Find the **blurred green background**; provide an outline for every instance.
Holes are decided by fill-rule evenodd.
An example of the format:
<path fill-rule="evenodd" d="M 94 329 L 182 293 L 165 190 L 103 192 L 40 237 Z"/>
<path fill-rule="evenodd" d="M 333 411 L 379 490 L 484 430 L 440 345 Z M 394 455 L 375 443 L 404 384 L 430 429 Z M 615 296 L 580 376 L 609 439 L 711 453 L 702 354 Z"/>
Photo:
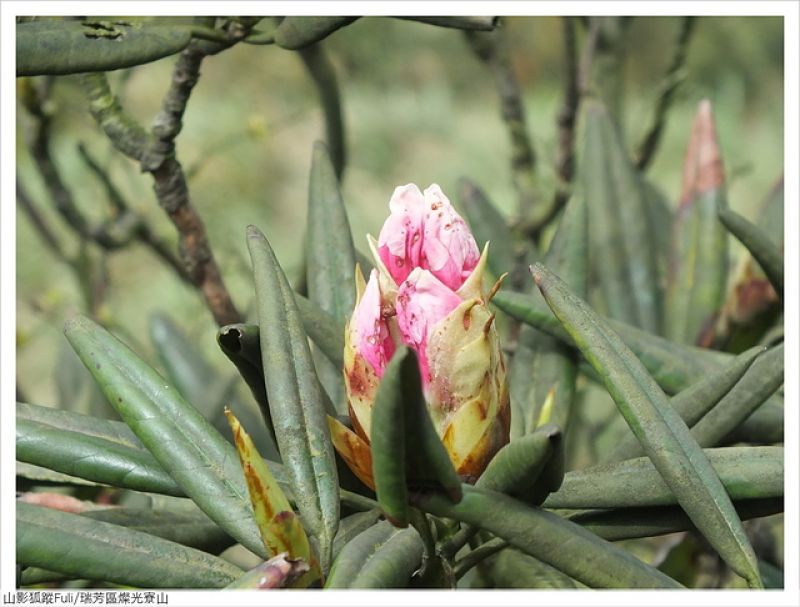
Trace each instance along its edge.
<path fill-rule="evenodd" d="M 456 180 L 463 175 L 473 179 L 510 218 L 517 205 L 511 178 L 509 141 L 490 74 L 470 50 L 461 32 L 403 20 L 366 17 L 332 35 L 325 44 L 335 65 L 343 100 L 348 156 L 342 187 L 357 248 L 366 251 L 366 233 L 378 234 L 394 186 L 412 181 L 423 187 L 438 182 L 457 204 Z M 244 234 L 247 224 L 257 224 L 268 236 L 291 280 L 299 280 L 312 141 L 324 138 L 324 123 L 316 91 L 298 55 L 275 47 L 240 45 L 203 61 L 201 78 L 192 95 L 177 144 L 178 156 L 187 172 L 193 203 L 204 219 L 216 257 L 237 307 L 252 318 L 253 294 Z M 682 163 L 691 121 L 700 98 L 712 100 L 725 161 L 730 206 L 751 219 L 783 169 L 783 23 L 781 18 L 699 17 L 688 49 L 687 78 L 675 100 L 649 177 L 675 205 L 680 192 Z M 76 274 L 48 251 L 25 215 L 17 213 L 17 372 L 19 388 L 30 403 L 58 403 L 57 371 L 66 364 L 62 326 L 69 314 L 85 311 Z M 215 324 L 198 294 L 183 283 L 145 248 L 137 244 L 107 256 L 107 286 L 98 316 L 150 362 L 158 362 L 146 327 L 153 312 L 165 312 L 186 331 L 218 369 L 232 376 L 235 371 L 215 346 Z M 59 166 L 82 211 L 96 221 L 108 215 L 105 191 L 80 158 L 75 147 L 81 141 L 104 164 L 133 207 L 146 216 L 157 233 L 173 244 L 178 242 L 172 226 L 154 199 L 150 177 L 111 147 L 90 116 L 75 77 L 57 78 L 52 99 L 55 120 L 52 146 Z M 562 99 L 563 46 L 561 25 L 556 17 L 519 17 L 506 20 L 513 64 L 523 92 L 529 130 L 536 151 L 542 191 L 553 192 L 557 115 Z M 661 79 L 671 59 L 680 19 L 671 17 L 633 18 L 628 34 L 623 97 L 624 131 L 631 151 L 638 145 L 649 126 Z M 111 82 L 127 110 L 147 127 L 159 109 L 175 57 L 112 74 Z M 17 174 L 70 253 L 78 250 L 79 243 L 50 207 L 25 143 L 31 119 L 18 104 Z M 97 261 L 103 253 L 93 249 L 89 255 Z"/>

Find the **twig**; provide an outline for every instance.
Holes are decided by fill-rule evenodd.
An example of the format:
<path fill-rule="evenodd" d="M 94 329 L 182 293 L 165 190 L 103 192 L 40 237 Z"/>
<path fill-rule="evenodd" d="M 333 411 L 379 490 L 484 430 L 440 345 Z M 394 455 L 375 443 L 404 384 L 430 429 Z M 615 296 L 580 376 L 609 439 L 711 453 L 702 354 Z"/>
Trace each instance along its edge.
<path fill-rule="evenodd" d="M 32 200 L 24 189 L 18 178 L 16 184 L 16 192 L 17 200 L 20 206 L 26 214 L 35 228 L 42 238 L 45 243 L 58 258 L 68 263 L 72 262 L 65 252 L 59 240 L 34 205 Z"/>
<path fill-rule="evenodd" d="M 562 194 L 565 185 L 571 184 L 574 170 L 574 141 L 576 117 L 580 100 L 575 25 L 575 17 L 562 17 L 562 21 L 564 41 L 564 56 L 565 60 L 564 73 L 564 96 L 562 105 L 557 118 L 559 145 L 556 158 L 556 172 L 563 185 L 557 194 L 557 200 L 567 197 Z M 561 207 L 560 203 L 554 206 Z"/>
<path fill-rule="evenodd" d="M 156 197 L 179 232 L 179 249 L 183 268 L 193 284 L 201 291 L 216 321 L 220 326 L 240 322 L 241 318 L 225 286 L 211 249 L 202 220 L 191 203 L 185 177 L 181 165 L 175 156 L 174 140 L 181 129 L 183 116 L 189 96 L 197 81 L 202 60 L 210 51 L 200 44 L 191 43 L 180 55 L 174 69 L 169 89 L 163 101 L 161 110 L 154 121 L 152 133 L 148 134 L 124 112 L 119 102 L 110 90 L 105 73 L 85 74 L 82 80 L 89 99 L 91 113 L 117 149 L 141 163 L 142 169 L 152 174 Z M 238 28 L 235 33 L 237 41 L 247 33 Z"/>
<path fill-rule="evenodd" d="M 107 173 L 89 153 L 83 144 L 78 144 L 78 150 L 83 160 L 104 186 L 110 202 L 112 206 L 118 214 L 118 218 L 114 221 L 126 228 L 127 237 L 122 241 L 126 244 L 134 237 L 147 246 L 184 281 L 191 284 L 191 279 L 184 269 L 179 259 L 173 254 L 168 245 L 155 235 L 143 217 L 134 211 L 130 207 Z"/>
<path fill-rule="evenodd" d="M 530 215 L 536 212 L 535 171 L 536 159 L 534 149 L 528 135 L 522 98 L 518 82 L 513 71 L 503 30 L 500 28 L 492 32 L 465 31 L 465 36 L 476 56 L 486 64 L 492 74 L 501 103 L 501 112 L 510 136 L 512 147 L 512 157 L 511 161 L 513 181 L 519 197 L 519 215 L 522 221 Z"/>
<path fill-rule="evenodd" d="M 324 49 L 321 41 L 297 51 L 304 63 L 317 89 L 325 118 L 327 141 L 333 166 L 338 180 L 341 180 L 346 160 L 346 152 L 343 116 L 339 89 L 334 68 Z"/>
<path fill-rule="evenodd" d="M 509 545 L 507 541 L 501 538 L 494 538 L 489 540 L 470 552 L 457 562 L 455 563 L 453 571 L 456 580 L 460 579 L 465 573 L 484 560 L 492 556 Z"/>
<path fill-rule="evenodd" d="M 687 76 L 684 68 L 688 46 L 695 21 L 693 16 L 682 17 L 674 56 L 671 63 L 665 74 L 660 87 L 661 92 L 656 105 L 651 126 L 638 149 L 636 157 L 636 167 L 643 172 L 649 165 L 659 144 L 666 121 L 666 116 L 674 99 L 676 92 Z"/>

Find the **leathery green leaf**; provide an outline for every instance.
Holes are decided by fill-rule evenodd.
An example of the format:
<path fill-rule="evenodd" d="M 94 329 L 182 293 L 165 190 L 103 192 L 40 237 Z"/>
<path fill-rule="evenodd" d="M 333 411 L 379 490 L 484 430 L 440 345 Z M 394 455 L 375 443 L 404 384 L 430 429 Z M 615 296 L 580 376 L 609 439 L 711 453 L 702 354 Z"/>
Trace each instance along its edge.
<path fill-rule="evenodd" d="M 567 473 L 560 489 L 545 500 L 544 507 L 573 509 L 578 508 L 612 508 L 672 505 L 678 503 L 678 499 L 646 456 L 609 464 L 605 464 Z M 783 447 L 729 447 L 704 450 L 705 454 L 719 477 L 727 493 L 734 500 L 757 499 L 783 496 Z"/>
<path fill-rule="evenodd" d="M 19 461 L 41 466 L 72 476 L 123 488 L 182 496 L 184 492 L 159 464 L 148 451 L 74 431 L 64 430 L 38 422 L 17 418 L 16 437 L 17 457 Z"/>
<path fill-rule="evenodd" d="M 267 557 L 252 515 L 243 476 L 237 462 L 234 448 L 208 422 L 197 409 L 185 401 L 175 388 L 166 383 L 163 378 L 116 338 L 89 319 L 80 316 L 66 322 L 65 335 L 121 417 L 188 497 L 192 498 L 203 511 L 233 537 L 258 555 Z"/>
<path fill-rule="evenodd" d="M 454 16 L 450 17 L 434 16 L 402 16 L 397 18 L 417 21 L 443 27 L 467 30 L 490 31 L 495 28 L 498 17 L 484 16 Z"/>
<path fill-rule="evenodd" d="M 553 311 L 573 338 L 587 360 L 601 377 L 621 413 L 665 482 L 699 530 L 725 561 L 753 587 L 761 587 L 756 558 L 742 525 L 720 480 L 709 461 L 678 414 L 670 407 L 667 398 L 633 353 L 587 304 L 569 291 L 564 283 L 539 263 L 532 268 L 534 280 Z"/>
<path fill-rule="evenodd" d="M 299 512 L 308 530 L 318 545 L 318 553 L 323 573 L 330 567 L 332 544 L 339 522 L 339 492 L 335 458 L 326 418 L 326 406 L 331 406 L 318 381 L 307 340 L 291 288 L 267 240 L 257 228 L 250 226 L 247 231 L 247 242 L 253 265 L 259 325 L 271 329 L 260 333 L 262 359 L 270 409 L 280 453 L 284 462 Z"/>
<path fill-rule="evenodd" d="M 307 281 L 309 299 L 340 323 L 344 323 L 355 307 L 355 276 L 356 256 L 346 209 L 339 190 L 339 185 L 327 148 L 324 143 L 318 141 L 314 144 L 309 185 L 308 208 L 306 235 Z M 338 367 L 321 355 L 315 355 L 315 362 L 320 380 L 335 404 L 340 414 L 346 414 L 347 410 L 341 366 Z"/>
<path fill-rule="evenodd" d="M 404 348 L 395 353 L 386 368 L 378 387 L 372 412 L 370 432 L 373 476 L 377 498 L 385 515 L 397 527 L 407 527 L 410 520 L 406 471 L 406 446 L 405 409 L 406 405 L 401 373 L 404 362 L 408 359 L 415 363 Z"/>
<path fill-rule="evenodd" d="M 416 530 L 412 527 L 400 530 L 394 527 L 386 520 L 372 526 L 354 538 L 343 547 L 335 562 L 325 585 L 326 589 L 357 588 L 406 588 L 413 573 L 420 565 L 423 553 L 423 542 Z"/>
<path fill-rule="evenodd" d="M 17 76 L 55 75 L 114 70 L 146 63 L 180 52 L 191 40 L 191 28 L 175 25 L 157 25 L 126 21 L 119 19 L 102 21 L 92 20 L 63 20 L 42 19 L 16 24 Z"/>
<path fill-rule="evenodd" d="M 344 546 L 361 533 L 377 523 L 381 516 L 381 511 L 377 508 L 361 512 L 357 512 L 341 519 L 339 528 L 334 541 L 333 554 L 334 560 L 338 555 Z"/>
<path fill-rule="evenodd" d="M 584 586 L 555 568 L 525 553 L 513 548 L 506 548 L 479 567 L 491 578 L 497 588 L 532 589 L 540 589 L 566 588 L 575 589 Z"/>
<path fill-rule="evenodd" d="M 263 454 L 273 459 L 278 457 L 274 442 L 268 408 L 259 406 L 259 411 L 248 401 L 242 402 L 231 379 L 218 373 L 197 347 L 178 326 L 163 314 L 155 314 L 150 317 L 150 333 L 163 367 L 172 383 L 184 397 L 196 407 L 223 436 L 228 436 L 228 425 L 224 415 L 224 407 L 228 405 L 236 407 L 241 422 L 253 428 L 252 437 Z M 264 423 L 267 427 L 267 432 L 264 431 Z"/>
<path fill-rule="evenodd" d="M 308 336 L 333 365 L 339 368 L 343 368 L 344 332 L 344 324 L 336 321 L 333 317 L 322 310 L 307 298 L 295 293 L 294 297 L 303 327 Z"/>
<path fill-rule="evenodd" d="M 622 322 L 603 317 L 604 321 L 613 329 L 640 360 L 664 391 L 675 394 L 732 359 L 733 355 L 675 343 Z M 492 303 L 508 315 L 574 346 L 574 339 L 565 331 L 556 318 L 548 308 L 527 294 L 500 290 L 494 297 Z"/>
<path fill-rule="evenodd" d="M 504 446 L 493 458 L 475 485 L 480 488 L 504 493 L 530 503 L 539 505 L 549 493 L 558 489 L 562 482 L 564 471 L 564 460 L 561 428 L 553 424 L 547 424 L 534 432 Z"/>
<path fill-rule="evenodd" d="M 215 556 L 151 535 L 109 523 L 90 519 L 83 516 L 17 502 L 16 556 L 17 562 L 70 575 L 74 577 L 99 580 L 146 588 L 216 588 L 225 586 L 243 573 L 239 568 Z"/>
<path fill-rule="evenodd" d="M 681 202 L 673 223 L 666 301 L 666 314 L 665 333 L 668 338 L 683 343 L 707 345 L 710 341 L 716 316 L 720 309 L 724 298 L 728 272 L 728 243 L 725 231 L 717 220 L 716 208 L 724 199 L 724 178 L 721 155 L 710 104 L 707 99 L 700 103 L 693 123 L 684 166 Z"/>
<path fill-rule="evenodd" d="M 256 521 L 264 544 L 271 552 L 273 556 L 286 552 L 291 559 L 301 559 L 309 565 L 310 569 L 307 583 L 320 577 L 319 565 L 312 553 L 309 541 L 301 523 L 268 466 L 258 452 L 250 437 L 230 410 L 226 409 L 225 414 L 234 437 L 234 441 L 244 473 Z"/>
<path fill-rule="evenodd" d="M 371 445 L 373 478 L 378 499 L 385 514 L 396 526 L 404 527 L 409 524 L 408 490 L 444 490 L 453 501 L 461 498 L 461 482 L 442 442 L 436 431 L 425 403 L 416 355 L 403 345 L 395 352 L 384 373 L 377 391 L 371 427 Z"/>
<path fill-rule="evenodd" d="M 692 427 L 691 434 L 702 447 L 712 447 L 716 445 L 750 416 L 755 411 L 784 383 L 784 346 L 782 342 L 760 355 L 745 373 L 738 383 L 709 411 Z"/>
<path fill-rule="evenodd" d="M 264 376 L 260 348 L 260 335 L 258 326 L 250 324 L 233 324 L 221 327 L 217 333 L 217 342 L 221 350 L 236 367 L 249 389 L 261 412 L 270 434 L 274 441 L 274 434 Z"/>
<path fill-rule="evenodd" d="M 723 225 L 744 245 L 759 264 L 778 295 L 782 300 L 784 285 L 784 262 L 781 250 L 763 230 L 732 210 L 720 204 L 718 211 L 719 218 Z"/>
<path fill-rule="evenodd" d="M 703 416 L 734 388 L 756 359 L 765 349 L 761 347 L 754 347 L 738 356 L 719 371 L 710 375 L 706 378 L 696 382 L 686 389 L 679 393 L 670 400 L 670 405 L 691 429 Z M 637 438 L 631 434 L 622 440 L 607 459 L 606 463 L 625 460 L 642 455 L 644 452 Z M 716 446 L 701 444 L 703 446 Z"/>
<path fill-rule="evenodd" d="M 602 588 L 681 588 L 680 584 L 621 549 L 592 534 L 581 527 L 543 509 L 529 506 L 502 494 L 465 485 L 463 489 L 464 496 L 461 502 L 455 505 L 439 495 L 419 495 L 418 505 L 424 510 L 436 515 L 455 519 L 486 530 L 526 553 L 548 564 L 563 573 L 591 587 Z"/>
<path fill-rule="evenodd" d="M 570 520 L 583 526 L 598 536 L 611 541 L 649 537 L 695 529 L 690 519 L 679 506 L 658 506 L 654 507 L 602 509 L 582 510 L 569 515 Z M 784 501 L 782 496 L 769 498 L 749 499 L 733 502 L 740 520 L 747 520 L 784 512 Z"/>
<path fill-rule="evenodd" d="M 589 99 L 584 104 L 585 147 L 580 170 L 583 190 L 591 198 L 587 201 L 591 226 L 589 233 L 591 257 L 609 317 L 627 321 L 652 333 L 660 333 L 661 315 L 660 305 L 661 295 L 657 282 L 658 270 L 656 252 L 653 246 L 654 236 L 651 232 L 644 189 L 625 149 L 615 123 L 601 102 Z"/>
<path fill-rule="evenodd" d="M 84 512 L 80 514 L 91 519 L 117 525 L 152 535 L 206 552 L 217 554 L 234 544 L 236 541 L 200 511 L 192 512 L 181 512 L 163 509 L 149 508 L 112 507 Z"/>
<path fill-rule="evenodd" d="M 525 433 L 529 433 L 543 424 L 554 423 L 566 434 L 574 402 L 577 371 L 577 354 L 572 348 L 555 338 L 539 334 L 535 342 L 532 365 L 527 371 L 533 378 L 525 415 Z M 573 197 L 567 204 L 543 262 L 558 272 L 576 293 L 585 295 L 587 287 L 588 251 L 587 207 L 583 197 Z M 533 296 L 542 299 L 536 291 Z"/>
<path fill-rule="evenodd" d="M 515 267 L 514 239 L 510 229 L 505 219 L 479 187 L 468 179 L 462 178 L 459 183 L 460 202 L 480 251 L 486 242 L 490 242 L 491 253 L 488 258 L 487 262 L 492 273 L 498 277 L 507 272 L 512 272 Z"/>
<path fill-rule="evenodd" d="M 783 399 L 775 395 L 759 407 L 728 436 L 724 440 L 727 444 L 741 442 L 760 444 L 770 444 L 784 442 L 784 412 Z"/>
<path fill-rule="evenodd" d="M 25 403 L 17 402 L 16 407 L 16 418 L 44 424 L 66 431 L 78 432 L 82 434 L 92 436 L 140 450 L 147 453 L 146 449 L 135 435 L 125 423 L 87 415 L 67 410 Z"/>
<path fill-rule="evenodd" d="M 308 46 L 325 38 L 337 30 L 355 21 L 359 17 L 313 16 L 288 16 L 283 18 L 274 32 L 274 43 L 285 49 L 296 50 Z"/>

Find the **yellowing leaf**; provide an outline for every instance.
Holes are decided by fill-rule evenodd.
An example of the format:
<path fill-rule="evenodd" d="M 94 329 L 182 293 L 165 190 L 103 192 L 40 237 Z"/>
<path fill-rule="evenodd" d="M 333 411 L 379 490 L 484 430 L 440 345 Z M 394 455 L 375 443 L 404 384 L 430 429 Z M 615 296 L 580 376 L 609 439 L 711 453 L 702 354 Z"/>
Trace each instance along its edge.
<path fill-rule="evenodd" d="M 248 435 L 234 414 L 226 408 L 225 413 L 234 436 L 234 441 L 244 473 L 257 525 L 264 543 L 268 550 L 276 555 L 286 551 L 291 559 L 302 559 L 311 566 L 310 574 L 320 577 L 318 562 L 312 553 L 309 541 L 298 517 L 294 512 L 286 496 Z"/>

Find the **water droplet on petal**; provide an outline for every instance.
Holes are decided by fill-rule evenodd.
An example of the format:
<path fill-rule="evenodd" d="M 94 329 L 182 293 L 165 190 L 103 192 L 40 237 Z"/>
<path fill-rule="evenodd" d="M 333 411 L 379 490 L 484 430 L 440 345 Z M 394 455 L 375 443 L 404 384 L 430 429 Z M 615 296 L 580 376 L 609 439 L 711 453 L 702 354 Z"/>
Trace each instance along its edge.
<path fill-rule="evenodd" d="M 377 337 L 376 339 L 375 335 L 370 335 L 369 337 L 368 335 L 367 341 L 370 345 L 374 346 L 377 342 Z"/>
<path fill-rule="evenodd" d="M 396 266 L 398 267 L 402 267 L 404 264 L 404 260 L 399 258 L 396 261 Z"/>

